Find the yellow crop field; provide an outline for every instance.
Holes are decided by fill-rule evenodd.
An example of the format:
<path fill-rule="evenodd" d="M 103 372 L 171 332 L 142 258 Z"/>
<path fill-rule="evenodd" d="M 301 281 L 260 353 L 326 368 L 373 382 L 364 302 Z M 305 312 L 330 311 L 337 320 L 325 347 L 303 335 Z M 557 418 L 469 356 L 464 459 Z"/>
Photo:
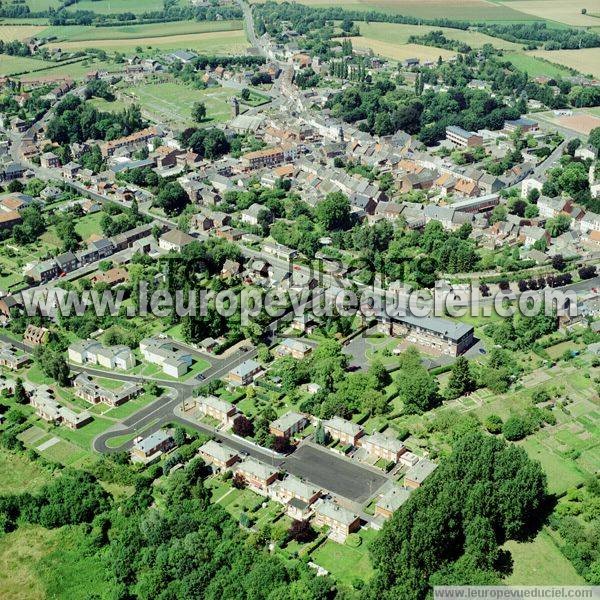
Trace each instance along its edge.
<path fill-rule="evenodd" d="M 5 42 L 17 40 L 20 41 L 33 37 L 43 31 L 46 27 L 42 26 L 28 25 L 4 25 L 0 24 L 0 40 Z"/>
<path fill-rule="evenodd" d="M 600 0 L 583 0 L 575 2 L 560 0 L 513 0 L 503 4 L 508 9 L 516 10 L 539 18 L 555 21 L 574 26 L 600 26 L 600 18 L 592 15 L 600 15 Z M 587 13 L 582 15 L 582 9 L 586 9 Z"/>
<path fill-rule="evenodd" d="M 586 49 L 547 51 L 539 50 L 528 53 L 529 54 L 543 58 L 557 64 L 572 68 L 584 74 L 589 74 L 600 78 L 600 58 L 599 60 L 600 51 L 596 48 L 588 48 Z"/>
<path fill-rule="evenodd" d="M 456 55 L 457 53 L 443 49 L 416 44 L 402 44 L 400 45 L 369 38 L 361 37 L 359 42 L 357 39 L 354 46 L 358 49 L 370 49 L 377 55 L 388 58 L 401 61 L 410 58 L 418 58 L 422 61 L 436 61 L 440 55 L 444 60 Z"/>

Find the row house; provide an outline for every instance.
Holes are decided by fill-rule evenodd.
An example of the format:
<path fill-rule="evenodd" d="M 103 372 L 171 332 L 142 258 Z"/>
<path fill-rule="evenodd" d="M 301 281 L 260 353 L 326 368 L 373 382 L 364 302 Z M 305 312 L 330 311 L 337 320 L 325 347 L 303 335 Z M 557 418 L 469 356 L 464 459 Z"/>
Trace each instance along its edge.
<path fill-rule="evenodd" d="M 228 422 L 237 412 L 236 406 L 213 395 L 212 395 L 196 399 L 196 405 L 203 414 L 211 417 L 221 422 Z"/>
<path fill-rule="evenodd" d="M 215 470 L 222 471 L 227 470 L 232 468 L 234 464 L 240 460 L 239 453 L 225 444 L 220 443 L 214 440 L 209 440 L 198 449 L 198 455 L 209 465 Z"/>
<path fill-rule="evenodd" d="M 293 162 L 297 157 L 297 150 L 295 146 L 291 144 L 281 144 L 281 145 L 244 154 L 241 158 L 242 168 L 252 170 L 276 166 L 288 162 Z"/>
<path fill-rule="evenodd" d="M 348 535 L 356 531 L 360 528 L 360 519 L 358 515 L 330 500 L 320 499 L 315 503 L 314 510 L 315 517 L 314 521 L 316 525 L 320 527 L 327 526 L 329 529 L 329 537 L 342 544 L 346 539 Z"/>
<path fill-rule="evenodd" d="M 157 459 L 164 453 L 172 449 L 175 445 L 173 434 L 173 430 L 166 430 L 160 429 L 144 438 L 140 437 L 135 439 L 131 452 L 132 461 L 140 463 L 147 464 Z"/>
<path fill-rule="evenodd" d="M 357 446 L 359 438 L 361 438 L 364 433 L 364 429 L 360 425 L 346 420 L 338 416 L 335 416 L 331 419 L 323 421 L 323 426 L 326 433 L 330 435 L 333 439 L 338 441 L 345 445 Z"/>
<path fill-rule="evenodd" d="M 20 354 L 15 347 L 10 344 L 4 342 L 0 342 L 0 365 L 14 371 L 19 369 L 29 362 L 29 357 L 25 354 Z"/>
<path fill-rule="evenodd" d="M 88 340 L 76 342 L 70 345 L 67 350 L 69 361 L 82 365 L 86 364 L 99 365 L 108 369 L 131 370 L 135 365 L 135 358 L 130 348 L 124 345 L 119 345 L 107 347 L 96 340 L 88 339 Z"/>
<path fill-rule="evenodd" d="M 360 441 L 360 445 L 365 449 L 367 453 L 373 456 L 387 461 L 396 463 L 407 449 L 400 440 L 392 438 L 376 432 L 375 434 L 364 436 Z"/>
<path fill-rule="evenodd" d="M 427 459 L 423 458 L 417 463 L 408 469 L 404 481 L 406 487 L 414 489 L 420 487 L 423 483 L 435 470 L 437 468 L 437 464 Z"/>
<path fill-rule="evenodd" d="M 273 484 L 269 489 L 269 495 L 275 501 L 285 506 L 286 514 L 295 520 L 306 520 L 311 514 L 313 505 L 322 496 L 322 490 L 292 475 L 288 475 L 284 479 Z"/>
<path fill-rule="evenodd" d="M 268 490 L 268 486 L 272 484 L 278 477 L 278 470 L 274 467 L 270 466 L 251 457 L 249 457 L 235 465 L 235 473 L 243 478 L 250 489 L 262 495 L 267 495 Z"/>
<path fill-rule="evenodd" d="M 80 373 L 73 381 L 76 396 L 92 404 L 96 404 L 103 403 L 112 407 L 118 406 L 139 395 L 142 391 L 141 386 L 133 383 L 126 383 L 118 389 L 107 389 L 102 387 L 95 383 L 93 379 L 86 374 Z"/>
<path fill-rule="evenodd" d="M 272 435 L 279 437 L 289 438 L 301 431 L 308 425 L 309 421 L 305 414 L 294 412 L 288 412 L 270 423 L 269 430 Z"/>
<path fill-rule="evenodd" d="M 118 151 L 125 151 L 130 152 L 141 148 L 147 146 L 149 142 L 156 138 L 158 134 L 156 127 L 149 127 L 130 135 L 103 143 L 101 146 L 101 152 L 103 157 L 106 158 L 112 156 Z"/>
<path fill-rule="evenodd" d="M 394 485 L 379 498 L 375 506 L 375 516 L 378 516 L 384 519 L 390 518 L 410 497 L 412 490 L 411 488 L 399 487 Z"/>
<path fill-rule="evenodd" d="M 30 404 L 35 410 L 37 415 L 45 421 L 57 424 L 63 424 L 72 429 L 77 429 L 87 424 L 92 420 L 92 416 L 88 411 L 84 411 L 77 413 L 67 407 L 62 406 L 55 400 L 51 389 L 41 387 L 30 393 Z"/>

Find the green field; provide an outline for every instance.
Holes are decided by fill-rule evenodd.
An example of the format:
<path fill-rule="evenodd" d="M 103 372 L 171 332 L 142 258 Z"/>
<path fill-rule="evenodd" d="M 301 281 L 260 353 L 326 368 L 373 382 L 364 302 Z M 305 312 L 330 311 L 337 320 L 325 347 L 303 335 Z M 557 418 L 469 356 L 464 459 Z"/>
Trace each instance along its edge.
<path fill-rule="evenodd" d="M 138 104 L 157 121 L 162 121 L 172 124 L 193 124 L 190 112 L 193 103 L 199 101 L 204 102 L 207 109 L 207 122 L 219 122 L 226 121 L 231 115 L 230 99 L 236 94 L 234 90 L 218 87 L 201 90 L 175 83 L 163 83 L 159 84 L 146 84 L 127 88 L 125 94 Z"/>
<path fill-rule="evenodd" d="M 364 11 L 372 10 L 394 14 L 399 14 L 431 19 L 445 17 L 450 19 L 468 21 L 520 21 L 541 20 L 540 18 L 496 3 L 483 0 L 343 0 L 335 5 L 351 10 Z M 331 3 L 324 0 L 301 0 L 302 4 L 318 7 L 330 7 Z"/>
<path fill-rule="evenodd" d="M 466 43 L 473 47 L 480 47 L 487 43 L 493 44 L 495 48 L 514 50 L 519 48 L 519 45 L 506 41 L 473 31 L 468 31 L 456 29 L 430 26 L 424 26 L 384 23 L 360 23 L 358 24 L 361 35 L 366 38 L 383 42 L 401 45 L 407 43 L 410 35 L 424 35 L 431 31 L 441 30 L 446 37 Z M 361 47 L 361 37 L 352 38 L 353 45 Z"/>
<path fill-rule="evenodd" d="M 102 231 L 100 223 L 104 214 L 102 211 L 85 216 L 78 220 L 75 227 L 76 231 L 81 237 L 84 242 L 85 242 L 94 234 L 102 236 Z"/>
<path fill-rule="evenodd" d="M 52 62 L 32 58 L 15 56 L 0 55 L 0 76 L 19 74 L 21 73 L 37 71 L 53 66 Z"/>
<path fill-rule="evenodd" d="M 516 68 L 527 73 L 529 76 L 533 77 L 545 75 L 551 77 L 562 77 L 570 75 L 570 72 L 565 68 L 528 55 L 517 53 L 510 53 L 505 55 L 505 58 L 511 62 Z"/>
<path fill-rule="evenodd" d="M 575 570 L 573 566 L 555 544 L 547 530 L 543 529 L 532 542 L 523 542 L 509 541 L 502 547 L 510 552 L 514 562 L 512 574 L 503 581 L 507 585 L 540 585 L 541 581 L 545 585 L 584 585 L 585 581 Z"/>
<path fill-rule="evenodd" d="M 4 450 L 0 450 L 0 488 L 3 493 L 19 493 L 36 490 L 46 483 L 50 481 L 51 477 L 50 473 L 34 463 L 19 455 L 10 453 Z"/>

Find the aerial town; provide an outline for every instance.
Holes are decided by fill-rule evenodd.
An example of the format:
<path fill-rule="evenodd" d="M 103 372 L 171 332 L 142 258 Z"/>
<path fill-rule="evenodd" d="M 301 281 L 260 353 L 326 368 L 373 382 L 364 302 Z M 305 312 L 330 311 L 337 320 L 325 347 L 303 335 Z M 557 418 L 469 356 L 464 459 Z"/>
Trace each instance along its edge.
<path fill-rule="evenodd" d="M 76 599 L 426 600 L 445 586 L 553 586 L 587 591 L 600 583 L 600 2 L 581 3 L 463 0 L 375 0 L 337 3 L 212 0 L 74 0 L 0 1 L 0 596 L 3 600 Z"/>

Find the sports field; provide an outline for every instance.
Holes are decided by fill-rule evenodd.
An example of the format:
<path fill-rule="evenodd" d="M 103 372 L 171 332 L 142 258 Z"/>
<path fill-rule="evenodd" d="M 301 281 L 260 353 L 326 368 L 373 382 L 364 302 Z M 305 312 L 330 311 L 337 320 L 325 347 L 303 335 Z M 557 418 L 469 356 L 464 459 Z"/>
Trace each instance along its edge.
<path fill-rule="evenodd" d="M 399 14 L 425 18 L 439 18 L 444 17 L 455 20 L 474 21 L 521 21 L 536 20 L 535 16 L 514 9 L 509 6 L 502 5 L 484 0 L 343 0 L 339 2 L 335 2 L 335 6 L 340 6 L 347 9 L 368 11 L 373 10 L 395 14 Z M 320 7 L 329 7 L 333 4 L 324 0 L 301 0 L 302 4 Z"/>
<path fill-rule="evenodd" d="M 600 26 L 600 18 L 592 15 L 600 15 L 600 0 L 583 0 L 575 2 L 560 0 L 510 0 L 507 2 L 501 3 L 509 10 L 514 10 L 542 19 L 559 22 L 567 25 L 576 26 L 587 26 L 589 27 Z M 586 9 L 588 13 L 582 14 L 582 9 Z"/>
<path fill-rule="evenodd" d="M 230 99 L 235 95 L 235 91 L 219 87 L 200 90 L 176 83 L 162 83 L 160 84 L 146 84 L 127 88 L 124 93 L 133 101 L 139 104 L 144 111 L 157 120 L 177 125 L 188 125 L 193 124 L 191 117 L 191 107 L 194 102 L 200 101 L 205 103 L 207 110 L 207 122 L 218 122 L 227 120 L 231 116 Z"/>
<path fill-rule="evenodd" d="M 587 49 L 550 51 L 540 50 L 531 52 L 530 55 L 538 56 L 557 64 L 572 68 L 584 74 L 589 74 L 600 78 L 600 50 L 597 48 L 585 48 Z"/>
<path fill-rule="evenodd" d="M 430 26 L 421 26 L 400 24 L 382 23 L 364 23 L 362 22 L 357 24 L 361 35 L 367 38 L 397 45 L 406 44 L 411 35 L 424 35 L 431 31 L 436 31 L 441 30 L 447 38 L 460 41 L 468 44 L 472 47 L 480 47 L 487 43 L 493 44 L 497 48 L 511 50 L 516 50 L 521 47 L 517 44 L 489 36 L 478 32 Z M 353 38 L 353 44 L 357 46 L 361 45 L 361 38 Z"/>

